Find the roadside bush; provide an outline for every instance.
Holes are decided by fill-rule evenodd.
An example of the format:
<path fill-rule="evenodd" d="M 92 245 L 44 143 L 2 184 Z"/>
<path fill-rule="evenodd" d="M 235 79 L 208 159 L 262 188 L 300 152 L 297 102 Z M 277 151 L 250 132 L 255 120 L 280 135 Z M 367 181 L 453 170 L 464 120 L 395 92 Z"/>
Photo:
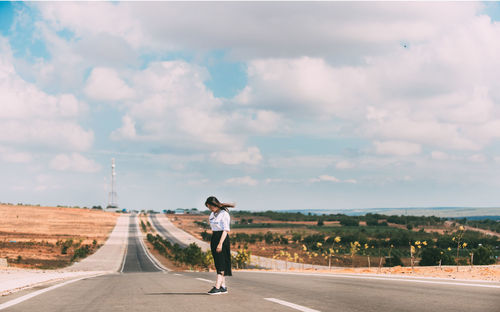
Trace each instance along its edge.
<path fill-rule="evenodd" d="M 251 253 L 251 252 L 245 249 L 240 249 L 235 256 L 231 256 L 232 258 L 232 267 L 234 267 L 238 269 L 246 268 L 249 263 L 250 265 Z"/>
<path fill-rule="evenodd" d="M 207 232 L 208 231 L 203 231 L 201 234 L 202 239 L 205 241 L 210 241 L 212 236 L 212 234 Z"/>
<path fill-rule="evenodd" d="M 392 254 L 391 257 L 387 257 L 385 258 L 384 267 L 391 267 L 398 266 L 402 266 L 403 264 L 400 257 L 398 255 Z"/>
<path fill-rule="evenodd" d="M 487 265 L 496 263 L 496 261 L 492 250 L 489 248 L 483 246 L 479 246 L 479 247 L 473 250 L 474 256 L 473 260 L 473 264 L 478 265 Z"/>
<path fill-rule="evenodd" d="M 56 241 L 56 245 L 61 246 L 61 254 L 67 254 L 68 249 L 73 245 L 73 240 L 71 239 L 69 239 L 63 242 L 62 240 L 57 242 Z"/>
<path fill-rule="evenodd" d="M 76 249 L 71 260 L 72 261 L 73 261 L 79 258 L 85 258 L 91 251 L 90 245 L 84 245 L 77 249 Z"/>
<path fill-rule="evenodd" d="M 433 266 L 438 265 L 442 255 L 441 253 L 444 252 L 440 249 L 436 248 L 425 248 L 422 252 L 422 254 L 420 262 L 420 266 Z"/>
<path fill-rule="evenodd" d="M 198 221 L 194 221 L 195 224 L 203 228 L 204 229 L 210 229 L 210 225 L 205 221 L 202 222 Z"/>
<path fill-rule="evenodd" d="M 341 225 L 344 226 L 359 226 L 359 221 L 358 219 L 354 217 L 344 216 L 339 219 Z"/>

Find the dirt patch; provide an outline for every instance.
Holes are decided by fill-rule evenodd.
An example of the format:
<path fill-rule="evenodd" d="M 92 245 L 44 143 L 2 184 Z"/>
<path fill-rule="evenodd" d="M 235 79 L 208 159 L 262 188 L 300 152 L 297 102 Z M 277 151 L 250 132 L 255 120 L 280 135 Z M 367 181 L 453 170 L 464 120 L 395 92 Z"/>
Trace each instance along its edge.
<path fill-rule="evenodd" d="M 64 267 L 70 264 L 75 250 L 88 245 L 91 253 L 103 244 L 114 227 L 118 214 L 96 210 L 72 208 L 4 205 L 0 205 L 0 254 L 0 258 L 7 258 L 9 266 L 25 268 L 36 268 L 47 269 Z"/>
<path fill-rule="evenodd" d="M 400 266 L 389 268 L 381 267 L 383 268 L 344 268 L 336 269 L 331 272 L 338 273 L 354 273 L 377 274 L 402 275 L 410 276 L 461 279 L 474 280 L 500 281 L 500 266 L 495 265 L 493 266 L 459 266 L 457 271 L 457 266 L 429 267 L 414 267 L 414 270 L 410 267 L 400 267 Z M 315 271 L 327 273 L 331 271 Z"/>

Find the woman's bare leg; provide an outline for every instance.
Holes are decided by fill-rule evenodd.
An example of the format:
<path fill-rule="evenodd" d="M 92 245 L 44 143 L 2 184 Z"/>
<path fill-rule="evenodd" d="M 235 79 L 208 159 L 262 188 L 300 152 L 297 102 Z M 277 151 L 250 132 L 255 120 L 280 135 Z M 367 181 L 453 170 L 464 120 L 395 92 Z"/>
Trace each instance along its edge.
<path fill-rule="evenodd" d="M 224 278 L 223 274 L 217 274 L 216 285 L 214 286 L 218 289 L 220 288 L 224 280 Z"/>

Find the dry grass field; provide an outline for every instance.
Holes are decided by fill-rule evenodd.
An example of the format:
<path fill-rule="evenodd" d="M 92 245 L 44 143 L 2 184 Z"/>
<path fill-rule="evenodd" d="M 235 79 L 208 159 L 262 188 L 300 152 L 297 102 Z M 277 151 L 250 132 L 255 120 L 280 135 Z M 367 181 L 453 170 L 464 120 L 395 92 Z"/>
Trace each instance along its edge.
<path fill-rule="evenodd" d="M 80 209 L 76 208 L 47 207 L 12 205 L 0 205 L 0 258 L 7 258 L 10 266 L 28 268 L 59 268 L 69 265 L 74 252 L 77 248 L 83 245 L 90 245 L 92 250 L 103 244 L 114 227 L 118 214 L 99 210 Z M 63 254 L 63 244 L 69 245 L 70 240 L 71 244 Z"/>

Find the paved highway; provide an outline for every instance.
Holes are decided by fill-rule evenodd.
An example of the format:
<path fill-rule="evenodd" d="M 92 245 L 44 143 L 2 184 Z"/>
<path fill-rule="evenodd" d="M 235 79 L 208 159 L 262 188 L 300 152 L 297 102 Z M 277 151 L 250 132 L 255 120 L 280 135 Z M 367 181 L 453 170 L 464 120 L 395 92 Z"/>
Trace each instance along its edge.
<path fill-rule="evenodd" d="M 140 234 L 136 216 L 132 215 L 134 216 L 130 216 L 129 233 L 127 251 L 123 265 L 121 272 L 125 273 L 140 272 L 158 272 L 162 271 L 150 258 L 146 252 L 144 246 L 143 242 L 141 242 Z"/>
<path fill-rule="evenodd" d="M 349 312 L 360 311 L 398 311 L 449 311 L 500 312 L 500 283 L 460 281 L 433 279 L 390 278 L 379 276 L 302 274 L 271 273 L 259 272 L 235 272 L 233 277 L 228 278 L 229 294 L 214 296 L 205 295 L 214 283 L 215 274 L 200 272 L 165 272 L 159 270 L 144 252 L 142 245 L 137 239 L 137 224 L 135 219 L 131 219 L 129 245 L 122 273 L 111 274 L 85 279 L 51 290 L 22 302 L 8 307 L 3 311 L 35 311 L 39 312 L 66 311 L 175 311 L 179 312 L 188 311 L 341 311 Z M 9 296 L 0 300 L 1 304 L 10 301 Z M 34 293 L 37 289 L 22 294 Z"/>
<path fill-rule="evenodd" d="M 182 248 L 187 247 L 187 245 L 178 239 L 165 229 L 157 219 L 156 215 L 154 214 L 150 214 L 150 218 L 154 226 L 162 236 L 174 244 L 176 243 L 179 244 Z"/>

